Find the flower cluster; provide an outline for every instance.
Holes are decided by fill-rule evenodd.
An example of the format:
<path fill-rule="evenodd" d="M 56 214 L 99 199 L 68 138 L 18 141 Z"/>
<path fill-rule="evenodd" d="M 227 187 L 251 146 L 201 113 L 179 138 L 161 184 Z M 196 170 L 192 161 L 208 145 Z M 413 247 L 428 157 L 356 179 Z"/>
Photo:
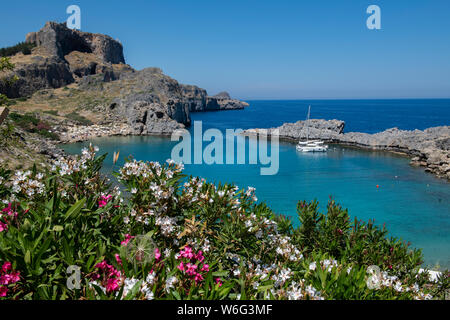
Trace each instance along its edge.
<path fill-rule="evenodd" d="M 326 259 L 321 261 L 320 262 L 320 268 L 321 266 L 322 270 L 326 270 L 327 272 L 331 272 L 334 267 L 338 268 L 338 263 L 336 260 L 332 260 Z M 315 271 L 317 267 L 317 263 L 314 261 L 315 262 L 311 262 L 309 266 L 309 270 L 314 271 Z M 349 270 L 351 270 L 350 268 Z"/>
<path fill-rule="evenodd" d="M 109 194 L 107 195 L 102 194 L 101 196 L 100 194 L 100 197 L 98 201 L 98 204 L 99 208 L 105 207 L 113 196 Z"/>
<path fill-rule="evenodd" d="M 1 269 L 0 272 L 0 297 L 6 297 L 8 292 L 8 286 L 16 283 L 20 281 L 20 272 L 18 271 L 12 270 L 12 264 L 8 261 L 3 264 Z"/>
<path fill-rule="evenodd" d="M 54 161 L 51 171 L 59 173 L 62 176 L 68 176 L 73 174 L 84 170 L 88 168 L 88 163 L 94 159 L 97 151 L 98 152 L 99 148 L 95 146 L 90 145 L 89 148 L 83 148 L 82 151 L 81 157 L 72 158 L 65 158 L 63 157 Z"/>
<path fill-rule="evenodd" d="M 148 275 L 145 280 L 141 281 L 139 288 L 139 290 L 143 296 L 146 300 L 153 300 L 154 298 L 154 293 L 152 289 L 154 285 L 156 276 L 154 271 L 151 271 Z M 126 297 L 131 290 L 140 282 L 140 280 L 134 278 L 128 279 L 130 278 L 126 278 L 124 281 L 123 286 L 124 290 L 123 291 L 123 297 Z"/>
<path fill-rule="evenodd" d="M 16 196 L 20 194 L 27 196 L 29 199 L 33 199 L 44 194 L 45 190 L 45 186 L 42 181 L 43 177 L 43 174 L 39 173 L 35 175 L 30 171 L 17 171 L 14 176 L 12 182 L 12 191 Z"/>
<path fill-rule="evenodd" d="M 430 294 L 425 294 L 420 290 L 419 286 L 416 282 L 411 286 L 404 285 L 398 277 L 394 275 L 389 275 L 387 271 L 383 271 L 378 274 L 372 277 L 374 288 L 375 290 L 379 290 L 385 288 L 391 288 L 400 293 L 403 292 L 414 292 L 414 299 L 419 300 L 429 300 L 433 298 Z"/>
<path fill-rule="evenodd" d="M 12 208 L 12 203 L 9 203 L 8 206 L 0 211 L 0 232 L 7 231 L 8 229 L 8 224 L 10 223 L 11 219 L 17 217 L 18 213 Z"/>
<path fill-rule="evenodd" d="M 187 275 L 190 279 L 194 279 L 197 284 L 204 280 L 204 276 L 209 270 L 209 265 L 204 262 L 205 258 L 202 251 L 200 250 L 196 253 L 188 246 L 186 246 L 178 253 L 177 258 L 180 262 L 177 267 L 183 274 Z"/>
<path fill-rule="evenodd" d="M 122 277 L 121 272 L 114 268 L 114 266 L 107 263 L 105 259 L 102 262 L 97 264 L 95 267 L 98 271 L 91 275 L 92 282 L 90 283 L 100 287 L 105 293 L 109 293 L 113 292 L 118 291 L 122 283 Z M 100 281 L 99 283 L 96 281 Z"/>
<path fill-rule="evenodd" d="M 286 293 L 288 300 L 300 300 L 304 299 L 319 300 L 324 300 L 324 297 L 322 297 L 320 292 L 310 285 L 306 286 L 305 284 L 305 280 L 301 280 L 299 283 L 292 281 Z"/>

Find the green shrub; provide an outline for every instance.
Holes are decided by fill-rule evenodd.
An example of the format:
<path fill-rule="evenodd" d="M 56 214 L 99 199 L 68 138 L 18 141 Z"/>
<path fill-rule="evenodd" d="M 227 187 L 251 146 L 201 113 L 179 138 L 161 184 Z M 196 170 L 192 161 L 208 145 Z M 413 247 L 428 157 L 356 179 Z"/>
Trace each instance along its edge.
<path fill-rule="evenodd" d="M 37 118 L 33 114 L 29 113 L 23 115 L 16 113 L 12 112 L 8 117 L 14 122 L 16 126 L 20 127 L 25 130 L 32 133 L 36 133 L 46 138 L 57 140 L 60 138 L 56 133 L 52 132 L 50 127 L 48 123 Z"/>
<path fill-rule="evenodd" d="M 0 233 L 0 264 L 14 274 L 21 273 L 19 281 L 0 285 L 0 291 L 8 299 L 419 299 L 442 298 L 448 288 L 448 273 L 444 272 L 437 283 L 430 282 L 425 273 L 418 274 L 417 264 L 420 259 L 420 252 L 412 251 L 403 243 L 385 237 L 384 231 L 370 224 L 355 223 L 350 226 L 347 212 L 330 200 L 326 215 L 317 212 L 317 202 L 299 204 L 299 218 L 305 225 L 295 229 L 289 219 L 276 215 L 264 204 L 256 204 L 255 189 L 241 190 L 230 184 L 213 185 L 200 178 L 183 176 L 183 166 L 169 161 L 166 165 L 129 159 L 115 174 L 126 190 L 126 198 L 100 172 L 105 156 L 96 157 L 94 146 L 83 150 L 80 157 L 56 160 L 50 170 L 40 174 L 36 169 L 14 173 L 0 169 Z M 80 289 L 67 287 L 70 266 L 79 266 L 81 274 Z M 376 278 L 377 288 L 369 288 L 368 283 L 372 276 L 368 272 L 369 264 L 379 263 L 380 271 Z M 388 260 L 383 256 L 389 252 Z"/>
<path fill-rule="evenodd" d="M 21 42 L 11 47 L 0 48 L 0 56 L 3 57 L 12 56 L 20 52 L 21 52 L 26 55 L 27 55 L 31 54 L 31 50 L 37 45 L 31 43 Z"/>

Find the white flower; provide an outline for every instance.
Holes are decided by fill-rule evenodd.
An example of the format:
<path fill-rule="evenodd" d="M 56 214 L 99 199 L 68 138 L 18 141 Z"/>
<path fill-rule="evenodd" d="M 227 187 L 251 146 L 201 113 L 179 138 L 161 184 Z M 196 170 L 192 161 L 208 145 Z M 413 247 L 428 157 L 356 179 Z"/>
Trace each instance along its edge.
<path fill-rule="evenodd" d="M 281 281 L 285 282 L 286 281 L 290 278 L 291 272 L 292 271 L 289 268 L 281 270 L 279 277 L 280 277 Z"/>
<path fill-rule="evenodd" d="M 399 292 L 402 292 L 403 291 L 402 284 L 400 281 L 397 281 L 394 286 L 394 289 Z"/>
<path fill-rule="evenodd" d="M 165 287 L 166 292 L 169 292 L 170 290 L 170 289 L 174 288 L 175 283 L 176 284 L 178 280 L 175 276 L 172 276 L 167 279 L 166 278 Z"/>
<path fill-rule="evenodd" d="M 153 300 L 154 298 L 154 293 L 151 291 L 146 291 L 145 294 L 146 299 L 149 300 Z"/>
<path fill-rule="evenodd" d="M 148 285 L 153 285 L 155 281 L 156 276 L 155 272 L 151 272 L 153 273 L 149 273 L 146 278 L 145 281 Z"/>
<path fill-rule="evenodd" d="M 316 269 L 316 262 L 312 262 L 311 264 L 310 262 L 309 269 L 310 270 L 315 271 Z"/>

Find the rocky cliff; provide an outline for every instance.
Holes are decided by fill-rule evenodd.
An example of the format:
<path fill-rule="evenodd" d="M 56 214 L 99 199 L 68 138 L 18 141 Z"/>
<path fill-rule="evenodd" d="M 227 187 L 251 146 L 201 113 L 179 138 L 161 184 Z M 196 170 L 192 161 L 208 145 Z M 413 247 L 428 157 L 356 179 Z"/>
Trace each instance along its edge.
<path fill-rule="evenodd" d="M 105 63 L 117 64 L 121 63 L 125 63 L 122 44 L 106 35 L 100 34 L 96 34 L 69 29 L 65 24 L 53 22 L 47 22 L 40 31 L 28 33 L 26 37 L 26 42 L 35 44 L 44 52 L 51 56 L 55 56 L 64 61 L 65 56 L 75 51 L 94 54 L 98 58 Z"/>
<path fill-rule="evenodd" d="M 440 177 L 444 177 L 450 180 L 450 126 L 443 126 L 430 128 L 423 130 L 415 130 L 411 131 L 394 128 L 390 129 L 374 134 L 355 132 L 344 133 L 345 122 L 337 120 L 323 120 L 311 119 L 309 125 L 309 139 L 320 139 L 329 143 L 333 143 L 375 150 L 382 150 L 405 153 L 412 158 L 411 163 L 413 165 L 426 167 L 425 170 L 433 173 Z M 279 138 L 285 140 L 295 142 L 306 139 L 305 121 L 299 121 L 295 123 L 286 123 L 279 127 L 267 129 L 268 134 L 273 134 L 275 129 L 279 129 Z M 263 133 L 265 129 L 248 129 L 243 134 L 256 135 Z"/>
<path fill-rule="evenodd" d="M 11 58 L 16 67 L 14 72 L 20 79 L 12 84 L 0 82 L 0 92 L 11 98 L 28 96 L 41 89 L 58 88 L 70 84 L 87 75 L 98 74 L 108 74 L 104 81 L 116 80 L 123 70 L 132 71 L 130 66 L 125 67 L 122 44 L 106 35 L 89 33 L 68 29 L 66 25 L 48 21 L 41 30 L 27 34 L 26 42 L 36 44 L 30 55 L 18 54 Z M 11 73 L 3 76 L 11 76 Z"/>
<path fill-rule="evenodd" d="M 41 30 L 27 34 L 26 42 L 36 44 L 30 55 L 16 54 L 11 60 L 16 66 L 14 73 L 20 79 L 12 84 L 0 81 L 0 92 L 11 98 L 24 97 L 31 97 L 30 100 L 39 100 L 40 105 L 47 103 L 53 105 L 54 101 L 42 101 L 45 95 L 54 100 L 57 90 L 47 95 L 47 91 L 71 85 L 72 100 L 68 94 L 64 100 L 64 113 L 74 112 L 81 113 L 95 124 L 105 127 L 110 126 L 113 133 L 120 127 L 121 132 L 132 134 L 169 134 L 179 128 L 190 125 L 190 112 L 237 109 L 247 107 L 247 103 L 233 99 L 226 93 L 210 97 L 205 90 L 196 86 L 180 84 L 157 68 L 148 68 L 138 71 L 125 64 L 122 44 L 108 36 L 68 29 L 65 24 L 47 22 Z M 84 104 L 84 100 L 92 100 L 96 97 L 102 97 L 101 102 Z M 68 110 L 67 105 L 79 104 L 75 110 Z M 69 136 L 76 140 L 77 131 Z M 2 75 L 11 78 L 13 72 Z M 129 126 L 127 130 L 122 130 L 125 125 Z M 99 131 L 93 127 L 94 132 Z M 98 117 L 99 112 L 102 116 Z"/>

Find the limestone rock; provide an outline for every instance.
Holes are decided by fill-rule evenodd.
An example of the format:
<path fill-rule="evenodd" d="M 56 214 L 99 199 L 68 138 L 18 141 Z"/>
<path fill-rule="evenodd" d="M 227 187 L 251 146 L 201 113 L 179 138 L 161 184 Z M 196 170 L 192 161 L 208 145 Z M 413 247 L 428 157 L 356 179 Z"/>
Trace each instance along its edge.
<path fill-rule="evenodd" d="M 105 62 L 116 64 L 121 63 L 125 63 L 122 44 L 106 35 L 100 34 L 95 34 L 67 28 L 66 23 L 47 22 L 40 31 L 27 34 L 26 38 L 26 42 L 35 44 L 45 50 L 50 56 L 56 56 L 63 60 L 66 55 L 74 51 L 89 53 L 93 53 L 97 57 L 101 58 Z"/>

